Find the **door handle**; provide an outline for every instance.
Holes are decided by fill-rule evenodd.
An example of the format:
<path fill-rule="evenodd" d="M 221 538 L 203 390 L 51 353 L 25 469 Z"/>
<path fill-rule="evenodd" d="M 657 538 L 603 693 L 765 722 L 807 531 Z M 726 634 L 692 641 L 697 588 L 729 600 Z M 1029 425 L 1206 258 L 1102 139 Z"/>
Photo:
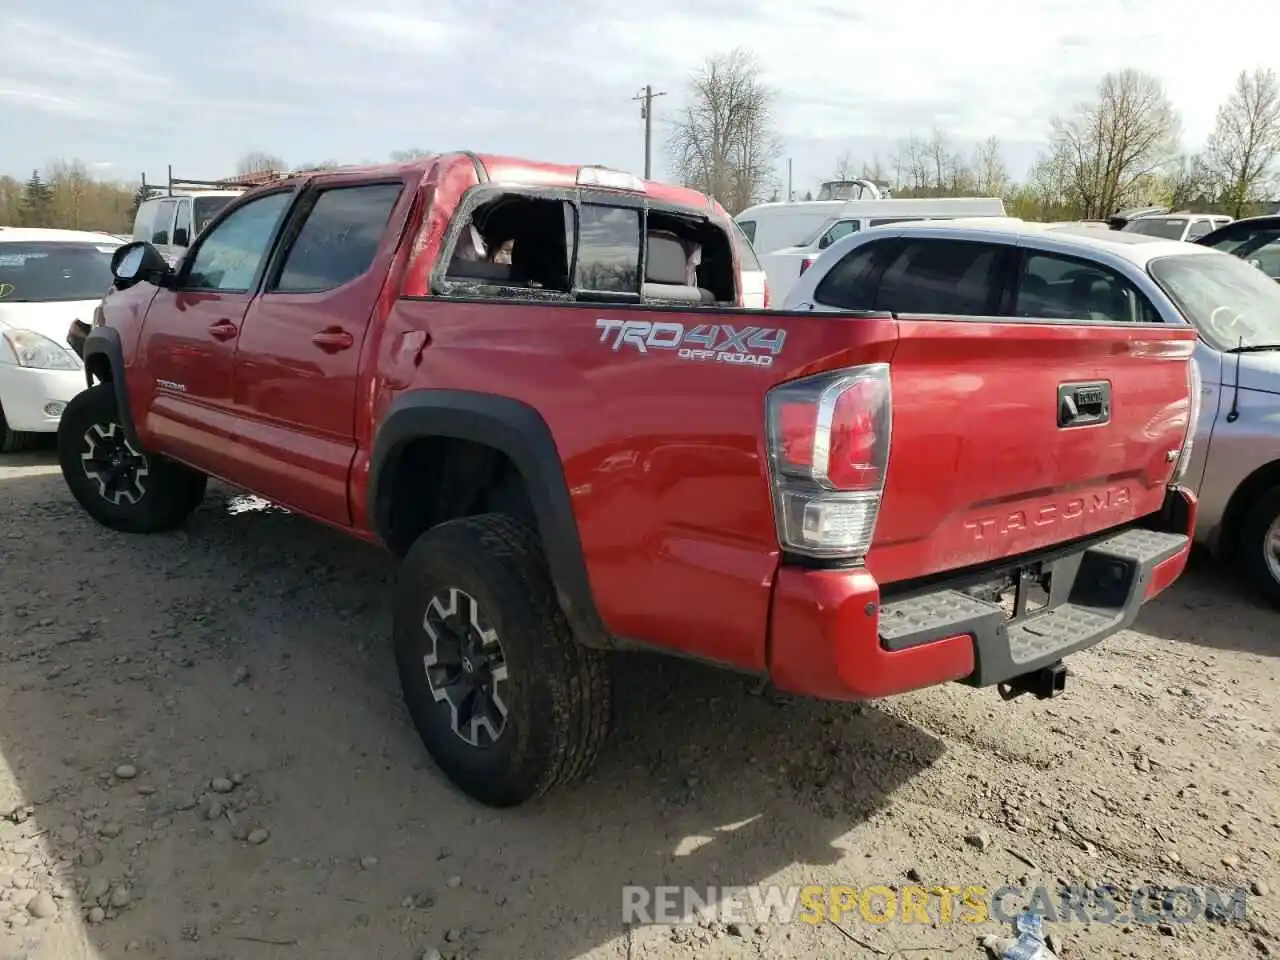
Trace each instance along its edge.
<path fill-rule="evenodd" d="M 330 327 L 312 336 L 312 342 L 326 352 L 336 352 L 350 348 L 354 343 L 353 337 L 346 331 L 337 327 Z"/>
<path fill-rule="evenodd" d="M 210 325 L 209 330 L 210 334 L 217 340 L 224 341 L 234 338 L 238 333 L 238 327 L 228 319 L 222 319 Z"/>

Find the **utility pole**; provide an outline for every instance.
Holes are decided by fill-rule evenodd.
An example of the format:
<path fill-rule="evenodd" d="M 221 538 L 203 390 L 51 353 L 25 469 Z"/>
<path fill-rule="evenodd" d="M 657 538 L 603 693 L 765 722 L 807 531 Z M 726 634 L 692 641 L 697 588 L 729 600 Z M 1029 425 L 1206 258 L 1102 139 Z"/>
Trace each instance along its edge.
<path fill-rule="evenodd" d="M 792 169 L 793 163 L 792 158 L 787 158 L 787 200 L 790 201 L 794 199 L 792 184 Z"/>
<path fill-rule="evenodd" d="M 631 99 L 635 101 L 642 101 L 641 116 L 645 120 L 644 171 L 644 180 L 651 180 L 652 126 L 652 117 L 653 111 L 652 102 L 655 97 L 666 95 L 666 92 L 655 92 L 651 85 L 646 85 L 642 94 Z"/>

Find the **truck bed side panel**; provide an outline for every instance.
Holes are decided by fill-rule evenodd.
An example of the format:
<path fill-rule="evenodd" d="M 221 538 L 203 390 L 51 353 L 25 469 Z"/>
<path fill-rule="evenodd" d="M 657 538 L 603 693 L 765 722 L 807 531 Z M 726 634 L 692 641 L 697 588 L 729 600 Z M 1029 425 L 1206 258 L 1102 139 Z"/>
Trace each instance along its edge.
<path fill-rule="evenodd" d="M 559 447 L 597 608 L 611 633 L 751 670 L 763 670 L 770 592 L 779 557 L 763 448 L 764 394 L 775 383 L 820 369 L 889 359 L 897 335 L 894 321 L 803 319 L 778 312 L 643 309 L 602 305 L 554 305 L 403 299 L 392 310 L 378 351 L 382 385 L 373 398 L 375 423 L 398 393 L 410 388 L 482 389 L 528 403 L 546 420 Z M 680 359 L 674 349 L 641 350 L 626 342 L 616 352 L 597 327 L 599 318 L 676 323 L 691 331 L 700 324 L 788 328 L 785 345 L 771 367 Z M 415 350 L 402 347 L 422 331 L 430 332 L 430 343 L 414 367 Z"/>

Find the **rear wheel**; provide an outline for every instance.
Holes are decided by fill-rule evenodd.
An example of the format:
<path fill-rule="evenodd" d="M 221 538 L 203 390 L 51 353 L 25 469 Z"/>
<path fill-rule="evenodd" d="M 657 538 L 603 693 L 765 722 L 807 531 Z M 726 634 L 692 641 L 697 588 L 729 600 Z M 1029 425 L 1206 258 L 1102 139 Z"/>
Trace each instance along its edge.
<path fill-rule="evenodd" d="M 0 406 L 0 454 L 7 454 L 20 452 L 32 449 L 38 444 L 39 434 L 30 432 L 16 431 L 11 429 L 4 415 L 3 408 Z"/>
<path fill-rule="evenodd" d="M 63 477 L 75 499 L 96 521 L 112 529 L 138 533 L 157 532 L 177 526 L 195 510 L 203 498 L 208 478 L 203 474 L 159 456 L 144 454 L 126 438 L 111 383 L 101 383 L 76 395 L 63 412 L 57 438 L 58 455 Z"/>
<path fill-rule="evenodd" d="M 1280 486 L 1262 495 L 1249 509 L 1243 519 L 1238 540 L 1240 561 L 1243 572 L 1254 589 L 1275 605 L 1280 606 Z"/>
<path fill-rule="evenodd" d="M 442 771 L 469 796 L 494 807 L 513 807 L 583 775 L 592 766 L 608 727 L 611 687 L 605 654 L 577 644 L 560 609 L 537 535 L 524 523 L 498 513 L 449 521 L 422 534 L 409 551 L 399 573 L 395 596 L 394 647 L 406 704 L 426 748 Z"/>

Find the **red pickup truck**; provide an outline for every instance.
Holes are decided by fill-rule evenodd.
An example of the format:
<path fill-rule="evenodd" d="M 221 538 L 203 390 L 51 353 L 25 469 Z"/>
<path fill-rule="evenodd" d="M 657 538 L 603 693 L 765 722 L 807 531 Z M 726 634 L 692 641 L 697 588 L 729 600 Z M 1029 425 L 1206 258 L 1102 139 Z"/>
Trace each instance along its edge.
<path fill-rule="evenodd" d="M 180 524 L 200 503 L 209 475 L 388 548 L 402 558 L 394 599 L 394 647 L 408 707 L 431 756 L 458 786 L 488 805 L 515 805 L 586 772 L 606 733 L 613 687 L 610 651 L 646 649 L 694 657 L 770 679 L 779 689 L 827 699 L 877 698 L 951 681 L 1046 697 L 1064 689 L 1062 658 L 1132 623 L 1140 606 L 1178 577 L 1186 560 L 1196 501 L 1178 483 L 1189 448 L 1191 327 L 747 310 L 741 304 L 736 233 L 722 207 L 698 193 L 606 171 L 455 152 L 397 165 L 308 174 L 256 189 L 224 208 L 174 269 L 146 242 L 122 246 L 112 264 L 116 279 L 81 345 L 89 386 L 64 412 L 57 445 L 68 489 L 94 519 L 119 531 L 154 532 Z"/>

